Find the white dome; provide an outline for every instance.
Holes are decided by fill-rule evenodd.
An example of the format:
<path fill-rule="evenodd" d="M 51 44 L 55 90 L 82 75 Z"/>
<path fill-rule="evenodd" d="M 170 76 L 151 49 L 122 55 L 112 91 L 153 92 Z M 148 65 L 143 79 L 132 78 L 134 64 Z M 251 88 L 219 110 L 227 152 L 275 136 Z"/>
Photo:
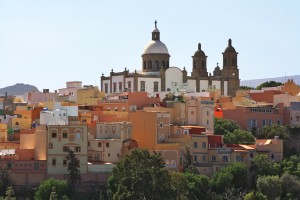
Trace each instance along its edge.
<path fill-rule="evenodd" d="M 165 44 L 159 40 L 153 40 L 151 41 L 146 45 L 144 49 L 143 54 L 169 54 L 168 50 Z"/>

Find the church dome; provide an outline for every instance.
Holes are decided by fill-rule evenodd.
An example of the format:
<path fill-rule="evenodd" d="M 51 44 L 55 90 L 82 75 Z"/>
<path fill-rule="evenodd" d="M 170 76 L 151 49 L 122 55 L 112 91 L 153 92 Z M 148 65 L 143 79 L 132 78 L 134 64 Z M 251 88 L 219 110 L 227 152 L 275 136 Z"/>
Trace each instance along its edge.
<path fill-rule="evenodd" d="M 228 41 L 228 46 L 225 50 L 224 53 L 228 53 L 226 52 L 231 53 L 236 53 L 236 51 L 234 47 L 232 45 L 232 41 L 230 38 Z"/>
<path fill-rule="evenodd" d="M 143 54 L 169 54 L 168 50 L 165 44 L 159 40 L 153 40 L 151 41 L 146 45 L 144 49 Z"/>

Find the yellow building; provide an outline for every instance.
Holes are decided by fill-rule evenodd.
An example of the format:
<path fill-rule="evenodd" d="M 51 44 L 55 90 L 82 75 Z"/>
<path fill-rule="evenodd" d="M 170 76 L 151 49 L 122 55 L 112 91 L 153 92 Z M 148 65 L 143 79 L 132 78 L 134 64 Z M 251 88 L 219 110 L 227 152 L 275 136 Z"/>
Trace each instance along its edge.
<path fill-rule="evenodd" d="M 77 103 L 80 105 L 97 105 L 97 101 L 103 99 L 104 96 L 105 98 L 105 94 L 104 92 L 100 92 L 98 87 L 96 86 L 88 85 L 90 86 L 84 86 L 83 89 L 78 89 L 77 92 Z"/>
<path fill-rule="evenodd" d="M 80 163 L 80 167 L 79 169 L 81 174 L 87 174 L 87 156 L 88 158 L 87 149 L 87 142 L 88 144 L 87 137 L 87 126 L 83 125 L 48 125 L 47 146 L 47 174 L 68 174 L 67 167 L 68 162 L 66 159 L 66 155 L 68 155 L 68 149 L 70 149 L 74 152 Z"/>
<path fill-rule="evenodd" d="M 93 135 L 89 135 L 88 146 L 88 158 L 89 162 L 105 162 L 114 163 L 118 162 L 121 156 L 126 153 L 127 145 L 130 145 L 130 142 L 132 142 L 132 123 L 126 122 L 112 122 L 110 123 L 100 123 L 96 124 L 96 128 L 97 128 L 96 132 L 95 137 Z"/>
<path fill-rule="evenodd" d="M 0 142 L 6 142 L 7 140 L 7 124 L 0 124 Z"/>

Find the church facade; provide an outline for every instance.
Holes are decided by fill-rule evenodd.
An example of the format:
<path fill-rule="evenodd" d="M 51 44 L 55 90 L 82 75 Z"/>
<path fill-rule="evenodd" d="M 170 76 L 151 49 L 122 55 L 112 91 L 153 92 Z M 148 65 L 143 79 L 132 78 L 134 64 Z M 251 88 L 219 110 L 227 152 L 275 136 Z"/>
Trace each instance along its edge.
<path fill-rule="evenodd" d="M 223 53 L 223 65 L 222 69 L 218 66 L 214 69 L 213 74 L 207 72 L 207 56 L 201 48 L 201 43 L 198 44 L 198 48 L 192 57 L 192 71 L 189 77 L 185 68 L 181 70 L 177 67 L 170 67 L 170 55 L 167 47 L 160 39 L 160 32 L 157 27 L 157 23 L 155 20 L 155 27 L 152 33 L 152 39 L 145 47 L 142 56 L 142 67 L 141 71 L 128 72 L 130 71 L 126 69 L 122 72 L 117 72 L 111 71 L 109 76 L 101 75 L 101 90 L 107 94 L 116 93 L 120 93 L 128 91 L 144 91 L 153 96 L 157 96 L 165 94 L 169 92 L 194 93 L 204 92 L 214 90 L 220 90 L 221 94 L 225 96 L 234 96 L 240 85 L 239 72 L 237 61 L 237 56 L 238 54 L 232 44 L 231 38 L 228 41 L 228 45 Z"/>

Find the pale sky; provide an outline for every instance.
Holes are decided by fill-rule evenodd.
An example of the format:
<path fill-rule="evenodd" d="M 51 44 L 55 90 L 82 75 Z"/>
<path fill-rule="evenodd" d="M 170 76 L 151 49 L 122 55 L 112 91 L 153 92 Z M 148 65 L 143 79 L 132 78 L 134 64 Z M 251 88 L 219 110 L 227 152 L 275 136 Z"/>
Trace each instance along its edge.
<path fill-rule="evenodd" d="M 243 1 L 237 0 L 201 1 L 153 0 L 149 1 L 133 0 L 126 1 L 74 0 L 0 0 L 0 88 L 20 83 L 36 85 L 41 90 L 47 88 L 51 91 L 65 87 L 65 81 L 82 81 L 84 85 L 99 85 L 102 72 L 106 77 L 113 68 L 115 72 L 123 71 L 125 67 L 131 72 L 142 69 L 142 62 L 141 55 L 145 45 L 150 41 L 155 19 L 157 21 L 161 36 L 161 41 L 165 43 L 171 56 L 169 65 L 181 68 L 186 67 L 189 76 L 192 69 L 192 56 L 197 49 L 198 42 L 202 43 L 202 49 L 208 57 L 207 62 L 208 71 L 212 73 L 217 61 L 222 68 L 222 54 L 227 46 L 229 37 L 238 53 L 238 64 L 241 80 L 265 78 L 294 75 L 300 75 L 300 1 L 256 0 L 249 0 Z"/>

